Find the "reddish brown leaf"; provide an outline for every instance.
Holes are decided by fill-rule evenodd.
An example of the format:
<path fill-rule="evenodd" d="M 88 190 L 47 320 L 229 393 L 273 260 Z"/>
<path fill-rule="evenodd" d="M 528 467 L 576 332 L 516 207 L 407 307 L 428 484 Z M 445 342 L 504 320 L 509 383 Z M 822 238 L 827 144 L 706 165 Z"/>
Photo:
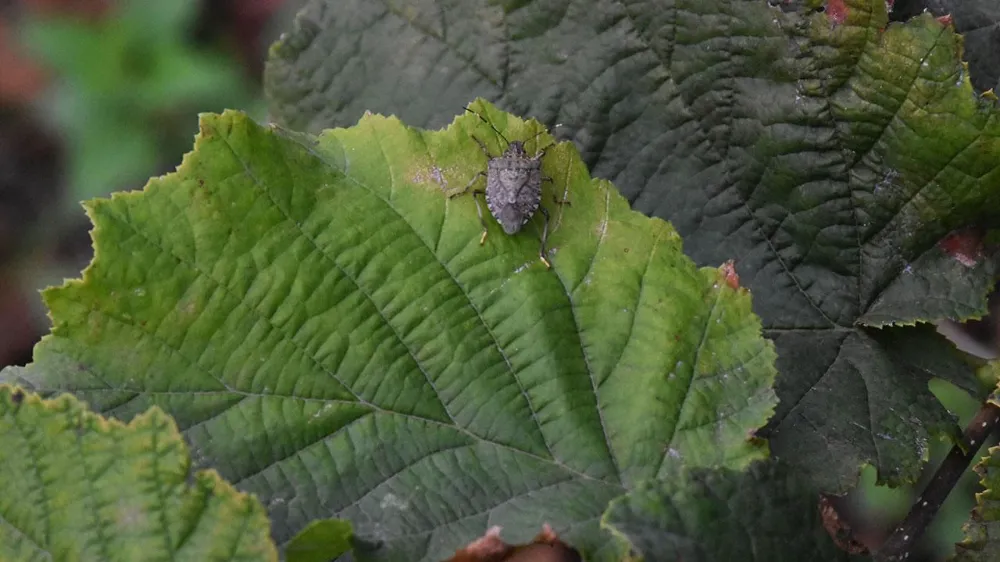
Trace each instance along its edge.
<path fill-rule="evenodd" d="M 724 279 L 729 287 L 733 289 L 739 289 L 739 277 L 735 269 L 734 260 L 728 260 L 719 267 L 720 271 L 723 275 Z"/>
<path fill-rule="evenodd" d="M 851 554 L 862 555 L 868 553 L 868 548 L 854 537 L 851 526 L 842 518 L 830 500 L 827 496 L 821 496 L 819 502 L 819 509 L 824 527 L 837 546 L 843 550 Z"/>
<path fill-rule="evenodd" d="M 527 545 L 509 545 L 500 538 L 501 527 L 494 526 L 487 530 L 485 534 L 465 547 L 456 551 L 455 555 L 446 562 L 581 562 L 581 557 L 573 548 L 561 541 L 549 525 L 545 523 L 541 532 Z"/>
<path fill-rule="evenodd" d="M 16 104 L 29 102 L 40 93 L 46 82 L 41 68 L 18 48 L 14 36 L 4 20 L 0 20 L 0 69 L 4 69 L 0 73 L 0 102 Z"/>
<path fill-rule="evenodd" d="M 71 15 L 95 19 L 99 19 L 107 13 L 111 7 L 113 0 L 21 0 L 21 5 L 26 9 L 35 13 Z"/>
<path fill-rule="evenodd" d="M 964 266 L 969 267 L 975 267 L 983 256 L 982 249 L 983 233 L 977 229 L 965 229 L 967 230 L 957 231 L 950 234 L 941 241 L 939 245 L 943 250 Z"/>
<path fill-rule="evenodd" d="M 828 0 L 826 11 L 827 16 L 831 23 L 838 25 L 845 23 L 848 16 L 848 8 L 844 0 Z"/>

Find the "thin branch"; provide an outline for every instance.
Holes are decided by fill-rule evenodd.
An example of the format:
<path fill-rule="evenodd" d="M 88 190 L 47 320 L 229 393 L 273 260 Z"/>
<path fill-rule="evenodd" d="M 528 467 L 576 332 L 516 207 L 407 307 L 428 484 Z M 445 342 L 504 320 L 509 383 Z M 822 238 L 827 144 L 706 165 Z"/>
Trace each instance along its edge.
<path fill-rule="evenodd" d="M 875 556 L 877 562 L 902 562 L 908 559 L 915 542 L 923 533 L 947 497 L 977 454 L 983 443 L 997 427 L 1000 420 L 1000 408 L 990 402 L 986 402 L 966 428 L 960 442 L 955 445 L 944 460 L 922 494 L 916 501 L 906 517 L 881 546 Z"/>

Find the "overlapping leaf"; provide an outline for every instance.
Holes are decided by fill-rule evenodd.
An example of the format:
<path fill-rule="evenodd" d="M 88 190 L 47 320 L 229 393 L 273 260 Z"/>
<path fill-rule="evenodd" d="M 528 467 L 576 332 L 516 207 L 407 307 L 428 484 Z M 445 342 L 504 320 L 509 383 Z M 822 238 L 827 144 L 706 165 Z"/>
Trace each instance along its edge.
<path fill-rule="evenodd" d="M 966 538 L 957 545 L 957 555 L 954 560 L 966 562 L 995 560 L 1000 552 L 1000 469 L 1000 447 L 993 447 L 975 468 L 980 474 L 984 491 L 977 494 L 977 505 L 973 510 L 971 519 L 964 527 Z"/>
<path fill-rule="evenodd" d="M 669 219 L 685 239 L 685 251 L 700 264 L 715 265 L 732 258 L 779 353 L 779 408 L 771 425 L 772 451 L 810 472 L 820 487 L 837 490 L 854 482 L 860 463 L 875 463 L 882 477 L 895 481 L 916 477 L 931 428 L 952 422 L 926 388 L 930 375 L 943 377 L 971 391 L 978 391 L 970 370 L 922 330 L 872 329 L 946 317 L 964 318 L 982 313 L 995 266 L 979 243 L 981 231 L 955 229 L 994 225 L 1000 215 L 1000 123 L 993 98 L 977 99 L 961 60 L 961 41 L 951 28 L 927 13 L 905 24 L 889 24 L 884 0 L 808 0 L 768 3 L 761 0 L 706 0 L 515 2 L 425 0 L 409 3 L 313 0 L 299 17 L 298 26 L 273 49 L 267 80 L 275 113 L 291 127 L 316 128 L 353 120 L 363 108 L 391 112 L 417 123 L 441 123 L 462 96 L 485 95 L 511 110 L 563 125 L 596 176 L 611 178 L 638 211 Z M 942 352 L 932 368 L 908 358 L 930 344 Z"/>
<path fill-rule="evenodd" d="M 643 483 L 626 496 L 613 502 L 602 522 L 622 536 L 645 561 L 713 562 L 723 560 L 768 561 L 789 561 L 820 560 L 830 562 L 850 559 L 846 553 L 838 549 L 821 524 L 816 494 L 810 491 L 810 486 L 788 472 L 785 467 L 772 463 L 757 463 L 744 472 L 728 470 L 678 470 L 669 478 Z"/>
<path fill-rule="evenodd" d="M 531 538 L 544 523 L 594 559 L 617 557 L 614 545 L 597 527 L 608 501 L 658 473 L 666 459 L 694 466 L 741 467 L 767 450 L 752 436 L 774 410 L 774 353 L 751 309 L 749 294 L 715 268 L 698 269 L 681 251 L 681 240 L 669 224 L 633 212 L 608 182 L 592 180 L 571 144 L 550 145 L 544 158 L 544 205 L 551 210 L 548 270 L 538 258 L 541 214 L 515 236 L 506 236 L 492 219 L 484 246 L 472 196 L 448 199 L 486 166 L 473 134 L 497 152 L 503 143 L 479 117 L 467 113 L 445 132 L 409 129 L 394 118 L 367 116 L 355 127 L 330 131 L 318 138 L 260 127 L 238 113 L 203 117 L 196 145 L 176 173 L 152 181 L 146 190 L 88 204 L 97 256 L 82 278 L 46 293 L 54 330 L 35 350 L 35 364 L 6 376 L 44 391 L 70 390 L 103 412 L 126 419 L 155 403 L 174 416 L 192 445 L 194 460 L 264 499 L 280 545 L 315 518 L 349 518 L 358 538 L 378 546 L 381 559 L 441 560 L 497 523 L 513 545 Z M 479 103 L 473 106 L 510 139 L 533 138 L 538 128 Z M 527 143 L 532 152 L 553 142 L 544 134 Z M 571 204 L 556 207 L 554 193 Z"/>
<path fill-rule="evenodd" d="M 190 483 L 190 463 L 183 441 L 172 420 L 155 408 L 134 418 L 127 426 L 90 413 L 79 401 L 67 395 L 48 401 L 5 384 L 0 389 L 0 561 L 65 561 L 136 562 L 165 559 L 190 562 L 231 561 L 277 561 L 277 551 L 270 538 L 267 516 L 257 499 L 236 491 L 213 471 L 197 472 Z"/>
<path fill-rule="evenodd" d="M 952 19 L 956 30 L 964 37 L 964 59 L 968 62 L 971 81 L 974 86 L 981 91 L 1000 89 L 1000 4 L 992 0 L 897 0 L 893 3 L 892 17 L 907 19 L 927 10 L 939 17 Z"/>

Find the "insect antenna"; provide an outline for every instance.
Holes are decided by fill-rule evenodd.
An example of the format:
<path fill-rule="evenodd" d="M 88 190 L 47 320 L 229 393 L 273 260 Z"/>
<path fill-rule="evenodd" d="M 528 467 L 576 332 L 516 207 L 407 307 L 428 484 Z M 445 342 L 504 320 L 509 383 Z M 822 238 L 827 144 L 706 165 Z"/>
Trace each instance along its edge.
<path fill-rule="evenodd" d="M 465 107 L 465 110 L 477 116 L 481 120 L 485 123 L 503 139 L 508 146 L 510 143 L 506 138 L 491 122 L 486 119 L 480 114 L 474 111 L 467 107 Z"/>
<path fill-rule="evenodd" d="M 526 146 L 529 141 L 537 139 L 541 135 L 546 133 L 547 131 L 543 128 L 544 129 L 540 130 L 534 135 L 528 139 L 527 139 L 521 142 Z M 537 143 L 536 145 L 536 150 L 537 148 Z"/>

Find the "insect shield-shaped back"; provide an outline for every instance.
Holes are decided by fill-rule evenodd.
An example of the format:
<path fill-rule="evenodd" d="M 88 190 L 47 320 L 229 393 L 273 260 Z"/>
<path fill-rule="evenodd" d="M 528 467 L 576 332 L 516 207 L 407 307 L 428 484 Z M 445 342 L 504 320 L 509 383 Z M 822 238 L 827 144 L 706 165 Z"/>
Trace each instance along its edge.
<path fill-rule="evenodd" d="M 487 169 L 486 202 L 490 212 L 508 235 L 516 234 L 531 218 L 538 209 L 541 199 L 541 186 L 543 179 L 541 172 L 541 160 L 545 150 L 539 152 L 535 157 L 528 158 L 521 141 L 511 141 L 501 157 L 489 159 Z"/>
<path fill-rule="evenodd" d="M 540 211 L 545 218 L 539 252 L 540 259 L 546 266 L 551 267 L 545 255 L 545 245 L 548 233 L 549 214 L 541 202 L 542 183 L 552 179 L 541 175 L 541 161 L 548 147 L 529 157 L 524 147 L 525 141 L 507 141 L 503 134 L 480 114 L 466 108 L 471 113 L 475 114 L 506 142 L 507 146 L 501 156 L 493 157 L 481 140 L 472 135 L 488 159 L 487 170 L 474 176 L 464 189 L 449 196 L 453 197 L 466 193 L 480 176 L 486 176 L 486 190 L 473 190 L 473 196 L 485 194 L 488 209 L 507 235 L 516 234 L 528 223 L 536 211 Z M 475 198 L 478 215 L 483 228 L 480 244 L 485 242 L 487 229 L 478 200 Z M 535 137 L 544 134 L 544 130 L 538 132 Z"/>

